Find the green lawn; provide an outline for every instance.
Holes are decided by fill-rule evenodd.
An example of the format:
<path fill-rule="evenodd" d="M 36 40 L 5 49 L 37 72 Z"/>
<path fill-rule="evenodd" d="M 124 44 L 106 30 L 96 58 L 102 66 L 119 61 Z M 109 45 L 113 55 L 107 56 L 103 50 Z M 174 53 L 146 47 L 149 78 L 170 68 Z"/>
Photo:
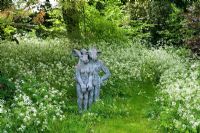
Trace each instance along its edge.
<path fill-rule="evenodd" d="M 51 131 L 56 133 L 57 132 L 62 132 L 64 133 L 69 132 L 75 133 L 80 132 L 93 133 L 155 133 L 160 131 L 156 130 L 157 121 L 148 119 L 147 114 L 151 107 L 151 102 L 153 102 L 154 94 L 155 96 L 156 87 L 150 83 L 134 82 L 133 81 L 132 85 L 124 86 L 126 91 L 123 95 L 117 96 L 110 96 L 104 93 L 101 103 L 104 103 L 103 107 L 100 103 L 93 104 L 93 108 L 81 115 L 77 113 L 76 101 L 75 97 L 74 99 L 69 101 L 70 103 L 69 107 L 66 112 L 68 114 L 66 119 L 62 121 L 59 121 L 52 123 L 52 127 Z M 89 111 L 91 113 L 95 113 L 95 116 L 88 116 Z M 116 110 L 112 111 L 109 110 Z M 115 88 L 118 89 L 120 88 Z"/>

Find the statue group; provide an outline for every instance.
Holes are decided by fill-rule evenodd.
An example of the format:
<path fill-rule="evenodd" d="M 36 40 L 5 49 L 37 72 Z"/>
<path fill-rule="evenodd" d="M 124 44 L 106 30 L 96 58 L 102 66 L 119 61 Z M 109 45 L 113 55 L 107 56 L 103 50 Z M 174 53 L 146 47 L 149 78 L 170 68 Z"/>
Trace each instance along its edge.
<path fill-rule="evenodd" d="M 95 48 L 91 48 L 88 50 L 84 49 L 80 50 L 74 49 L 72 53 L 73 53 L 74 56 L 79 58 L 79 61 L 77 65 L 76 66 L 75 74 L 76 76 L 76 85 L 77 97 L 78 97 L 77 101 L 78 105 L 79 113 L 86 110 L 91 106 L 93 102 L 96 102 L 99 98 L 100 92 L 100 88 L 104 81 L 106 81 L 110 76 L 110 72 L 107 67 L 103 64 L 103 62 L 98 59 L 98 55 L 99 56 L 101 52 L 100 52 Z M 101 70 L 102 72 L 103 70 L 104 74 L 102 77 L 99 74 Z"/>

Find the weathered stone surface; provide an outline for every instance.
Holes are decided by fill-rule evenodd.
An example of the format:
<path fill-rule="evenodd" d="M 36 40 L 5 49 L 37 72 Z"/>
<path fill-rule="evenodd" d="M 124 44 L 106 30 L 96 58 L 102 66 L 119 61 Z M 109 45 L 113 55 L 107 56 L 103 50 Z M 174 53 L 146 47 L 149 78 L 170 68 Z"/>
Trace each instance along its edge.
<path fill-rule="evenodd" d="M 74 56 L 79 58 L 79 61 L 77 65 L 76 66 L 76 82 L 77 80 L 76 88 L 78 100 L 77 100 L 79 111 L 80 112 L 84 111 L 82 110 L 87 110 L 92 104 L 94 102 L 98 100 L 99 99 L 100 89 L 100 88 L 104 81 L 108 79 L 110 75 L 110 71 L 108 69 L 102 62 L 103 61 L 98 60 L 98 54 L 99 56 L 100 52 L 98 52 L 96 48 L 91 48 L 87 51 L 86 49 L 79 50 L 81 51 L 75 49 L 73 50 L 73 54 Z M 104 76 L 100 77 L 99 74 L 100 71 L 102 71 L 105 73 Z"/>

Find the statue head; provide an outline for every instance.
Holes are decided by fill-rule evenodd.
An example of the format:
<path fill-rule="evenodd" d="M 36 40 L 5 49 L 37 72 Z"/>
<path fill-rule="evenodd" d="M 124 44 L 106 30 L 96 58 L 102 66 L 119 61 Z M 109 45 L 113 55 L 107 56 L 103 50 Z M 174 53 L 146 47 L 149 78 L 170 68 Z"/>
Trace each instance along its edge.
<path fill-rule="evenodd" d="M 80 50 L 80 51 L 76 49 L 73 49 L 72 53 L 75 57 L 79 57 L 79 61 L 84 62 L 82 63 L 87 64 L 89 61 L 88 55 L 88 51 L 85 49 Z"/>
<path fill-rule="evenodd" d="M 95 48 L 90 48 L 88 52 L 89 58 L 94 61 L 96 61 L 98 59 L 98 55 L 102 52 L 99 51 Z"/>

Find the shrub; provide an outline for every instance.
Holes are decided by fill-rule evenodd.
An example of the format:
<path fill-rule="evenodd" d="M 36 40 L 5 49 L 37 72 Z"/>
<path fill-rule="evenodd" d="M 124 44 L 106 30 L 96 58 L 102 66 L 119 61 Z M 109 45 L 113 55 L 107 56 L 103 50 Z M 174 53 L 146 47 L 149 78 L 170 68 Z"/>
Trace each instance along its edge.
<path fill-rule="evenodd" d="M 199 116 L 200 112 L 199 107 L 200 103 L 199 98 L 200 94 L 199 89 L 199 61 L 190 62 L 187 58 L 189 52 L 180 49 L 175 52 L 174 53 L 175 49 L 166 47 L 167 48 L 163 49 L 164 48 L 148 50 L 141 46 L 134 45 L 128 48 L 121 48 L 106 56 L 112 58 L 110 59 L 105 57 L 106 62 L 109 64 L 112 74 L 112 76 L 108 87 L 111 92 L 116 94 L 120 94 L 122 92 L 128 92 L 121 88 L 116 90 L 114 86 L 118 83 L 123 86 L 131 82 L 134 77 L 137 80 L 146 81 L 150 80 L 158 84 L 160 89 L 155 100 L 155 113 L 160 121 L 162 127 L 166 128 L 169 132 L 192 132 L 196 133 L 199 132 L 200 120 Z M 119 56 L 115 57 L 119 52 Z"/>
<path fill-rule="evenodd" d="M 12 100 L 15 94 L 15 87 L 13 83 L 9 81 L 8 80 L 7 78 L 0 73 L 0 99 L 7 101 L 9 104 L 10 100 Z"/>
<path fill-rule="evenodd" d="M 162 95 L 159 100 L 161 101 L 162 105 L 162 110 L 161 114 L 162 126 L 163 126 L 172 130 L 176 130 L 182 132 L 188 131 L 197 132 L 200 124 L 200 120 L 199 113 L 200 113 L 199 106 L 199 94 L 198 70 L 195 70 L 198 65 L 196 63 L 191 66 L 191 67 L 187 68 L 186 66 L 182 65 L 180 65 L 174 68 L 168 69 L 170 70 L 165 71 L 161 77 L 161 80 L 160 85 L 162 89 L 160 95 Z"/>
<path fill-rule="evenodd" d="M 85 9 L 85 13 L 82 20 L 81 25 L 82 33 L 86 41 L 91 43 L 92 42 L 100 42 L 104 41 L 108 43 L 125 43 L 128 41 L 125 32 L 126 34 L 126 30 L 121 26 L 124 26 L 125 21 L 128 21 L 127 17 L 127 13 L 123 12 L 125 11 L 121 9 L 120 2 L 116 0 L 115 0 L 111 2 L 107 1 L 103 4 L 105 4 L 105 7 L 101 10 L 100 11 L 95 8 L 94 6 L 86 5 Z M 98 3 L 97 1 L 96 5 Z"/>
<path fill-rule="evenodd" d="M 14 81 L 16 88 L 14 99 L 7 105 L 7 101 L 3 100 L 1 104 L 1 108 L 0 123 L 0 129 L 10 132 L 15 131 L 19 132 L 28 131 L 41 131 L 48 130 L 48 120 L 63 119 L 64 117 L 64 109 L 66 108 L 67 92 L 73 85 L 73 77 L 72 75 L 73 67 L 70 62 L 72 62 L 68 46 L 64 44 L 66 41 L 61 42 L 58 40 L 50 40 L 48 41 L 38 40 L 34 38 L 20 40 L 22 45 L 18 46 L 9 42 L 4 42 L 4 44 L 0 44 L 0 48 L 2 52 L 0 55 L 0 66 L 1 70 L 8 76 L 9 80 Z M 58 44 L 63 44 L 62 46 Z M 68 98 L 70 95 L 68 93 Z"/>

